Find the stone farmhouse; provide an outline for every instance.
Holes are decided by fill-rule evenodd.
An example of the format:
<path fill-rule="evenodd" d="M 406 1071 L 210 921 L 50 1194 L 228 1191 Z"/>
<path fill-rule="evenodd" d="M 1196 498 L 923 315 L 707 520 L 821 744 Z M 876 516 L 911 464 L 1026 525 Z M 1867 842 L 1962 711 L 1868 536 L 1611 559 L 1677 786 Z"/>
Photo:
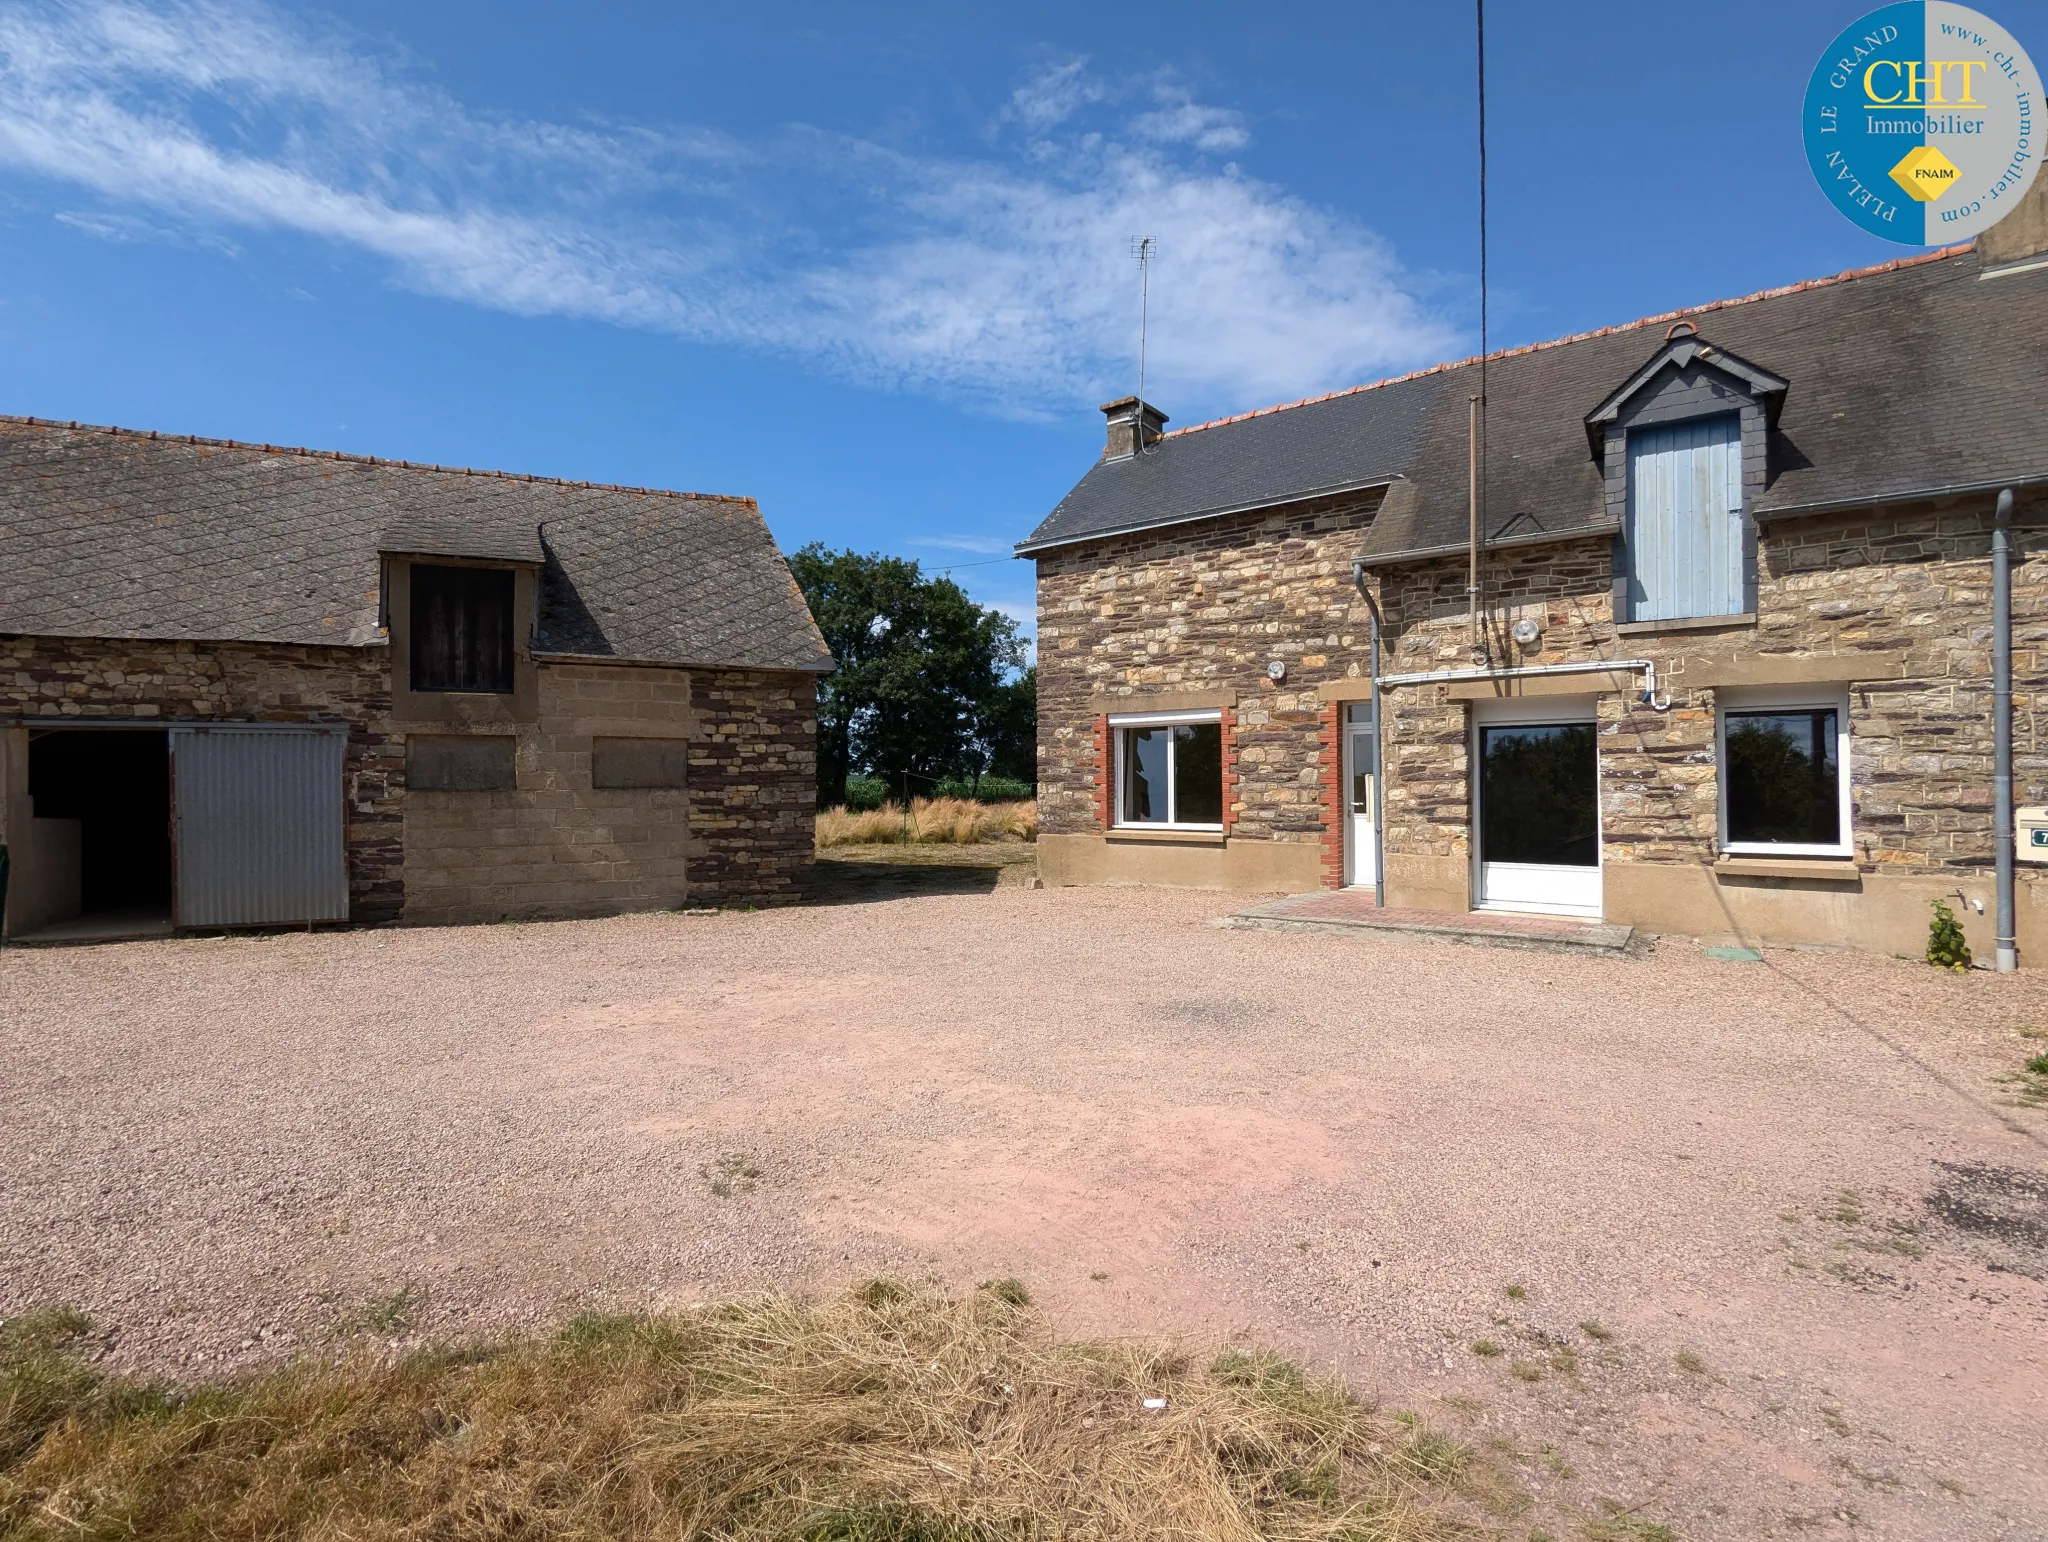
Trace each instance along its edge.
<path fill-rule="evenodd" d="M 2048 803 L 2048 758 L 2037 718 L 2048 610 L 2048 417 L 2048 178 L 2010 218 L 1969 246 L 1659 316 L 1178 431 L 1136 397 L 1109 404 L 1107 452 L 1017 550 L 1038 562 L 1040 867 L 1048 884 L 1158 883 L 1260 892 L 1373 884 L 1388 907 L 1576 914 L 1713 939 L 1922 951 L 1933 898 L 1947 899 L 1982 957 L 1994 943 L 1993 542 L 2001 491 L 2009 491 L 2017 802 Z M 2022 864 L 2015 904 L 2020 954 L 2048 960 L 2048 885 Z"/>
<path fill-rule="evenodd" d="M 3 935 L 122 935 L 180 928 L 483 921 L 796 900 L 809 883 L 815 789 L 815 686 L 831 657 L 753 501 L 422 466 L 330 453 L 6 417 L 0 420 L 0 844 L 8 858 Z"/>

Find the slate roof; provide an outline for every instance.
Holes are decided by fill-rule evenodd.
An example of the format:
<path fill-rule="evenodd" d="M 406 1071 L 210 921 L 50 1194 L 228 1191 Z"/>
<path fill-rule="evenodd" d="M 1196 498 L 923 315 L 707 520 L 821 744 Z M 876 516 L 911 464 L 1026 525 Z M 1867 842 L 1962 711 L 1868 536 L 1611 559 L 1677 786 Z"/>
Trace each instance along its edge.
<path fill-rule="evenodd" d="M 1410 464 L 1442 384 L 1433 378 L 1410 389 L 1357 392 L 1200 430 L 1171 433 L 1139 455 L 1099 462 L 1017 549 L 1019 555 L 1071 542 L 1264 506 L 1280 500 L 1378 485 L 1400 475 Z"/>
<path fill-rule="evenodd" d="M 2039 414 L 2048 394 L 2048 268 L 1980 281 L 1978 257 L 1964 246 L 1489 356 L 1485 531 L 1489 542 L 1608 529 L 1600 468 L 1590 454 L 1584 419 L 1662 347 L 1672 322 L 1692 321 L 1702 339 L 1791 382 L 1770 443 L 1769 483 L 1755 513 L 1762 521 L 1824 506 L 1878 505 L 1936 491 L 2048 480 L 2048 440 Z M 1469 359 L 1346 392 L 1172 432 L 1140 456 L 1098 463 L 1017 550 L 1021 556 L 1121 532 L 1290 502 L 1329 488 L 1396 479 L 1359 552 L 1380 562 L 1462 547 L 1467 537 L 1467 401 L 1478 390 L 1479 360 Z"/>
<path fill-rule="evenodd" d="M 379 625 L 380 552 L 478 556 L 536 563 L 542 569 L 536 651 L 660 663 L 829 672 L 830 654 L 752 499 L 635 489 L 409 464 L 339 454 L 0 417 L 0 633 L 368 646 L 386 641 Z"/>

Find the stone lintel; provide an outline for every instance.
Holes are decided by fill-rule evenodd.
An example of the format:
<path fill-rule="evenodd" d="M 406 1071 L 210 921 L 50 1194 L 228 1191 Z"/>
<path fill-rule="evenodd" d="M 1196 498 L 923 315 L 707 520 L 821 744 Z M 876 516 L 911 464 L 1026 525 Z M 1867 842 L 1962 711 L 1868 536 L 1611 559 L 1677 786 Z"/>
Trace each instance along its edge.
<path fill-rule="evenodd" d="M 1368 677 L 1361 676 L 1344 678 L 1323 683 L 1317 689 L 1318 698 L 1325 703 L 1334 703 L 1370 700 L 1374 693 L 1373 681 Z"/>
<path fill-rule="evenodd" d="M 1674 683 L 1690 687 L 1728 687 L 1779 685 L 1834 684 L 1906 678 L 1908 660 L 1905 649 L 1845 654 L 1819 655 L 1783 655 L 1751 654 L 1717 658 L 1688 657 L 1674 660 L 1668 675 Z"/>
<path fill-rule="evenodd" d="M 1234 707 L 1240 694 L 1234 689 L 1155 691 L 1140 688 L 1127 693 L 1095 692 L 1091 698 L 1090 715 L 1206 710 Z"/>

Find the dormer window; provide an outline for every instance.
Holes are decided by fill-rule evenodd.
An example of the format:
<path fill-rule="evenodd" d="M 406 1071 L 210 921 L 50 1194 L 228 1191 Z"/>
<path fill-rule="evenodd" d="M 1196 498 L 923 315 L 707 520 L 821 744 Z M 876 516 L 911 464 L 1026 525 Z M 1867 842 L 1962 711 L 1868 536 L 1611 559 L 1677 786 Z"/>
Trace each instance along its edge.
<path fill-rule="evenodd" d="M 1630 620 L 1642 621 L 1733 615 L 1748 612 L 1749 572 L 1742 492 L 1742 438 L 1739 416 L 1732 414 L 1631 431 L 1628 435 L 1628 509 L 1623 540 L 1627 558 L 1627 597 Z"/>
<path fill-rule="evenodd" d="M 508 569 L 413 563 L 410 569 L 410 688 L 418 692 L 510 693 L 513 689 L 513 635 L 514 573 Z"/>
<path fill-rule="evenodd" d="M 1763 488 L 1766 436 L 1789 386 L 1785 380 L 1699 338 L 1688 323 L 1677 323 L 1659 351 L 1585 420 L 1591 449 L 1604 468 L 1609 510 L 1618 530 L 1616 620 L 1637 623 L 1702 621 L 1752 614 L 1755 607 L 1755 541 L 1751 507 Z"/>

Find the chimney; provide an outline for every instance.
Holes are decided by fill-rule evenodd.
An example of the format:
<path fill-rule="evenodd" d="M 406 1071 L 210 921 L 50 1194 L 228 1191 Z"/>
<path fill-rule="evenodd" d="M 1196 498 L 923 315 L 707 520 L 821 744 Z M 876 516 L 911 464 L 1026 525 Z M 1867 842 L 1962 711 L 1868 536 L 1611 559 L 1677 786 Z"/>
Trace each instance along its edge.
<path fill-rule="evenodd" d="M 1128 457 L 1159 440 L 1168 417 L 1163 413 L 1134 395 L 1102 405 L 1101 410 L 1107 418 L 1107 441 L 1104 460 Z"/>
<path fill-rule="evenodd" d="M 1999 271 L 2036 267 L 2048 262 L 2048 175 L 2037 175 L 2032 185 L 2010 212 L 1976 237 L 1976 248 L 1981 270 L 1985 276 L 1992 276 Z"/>

